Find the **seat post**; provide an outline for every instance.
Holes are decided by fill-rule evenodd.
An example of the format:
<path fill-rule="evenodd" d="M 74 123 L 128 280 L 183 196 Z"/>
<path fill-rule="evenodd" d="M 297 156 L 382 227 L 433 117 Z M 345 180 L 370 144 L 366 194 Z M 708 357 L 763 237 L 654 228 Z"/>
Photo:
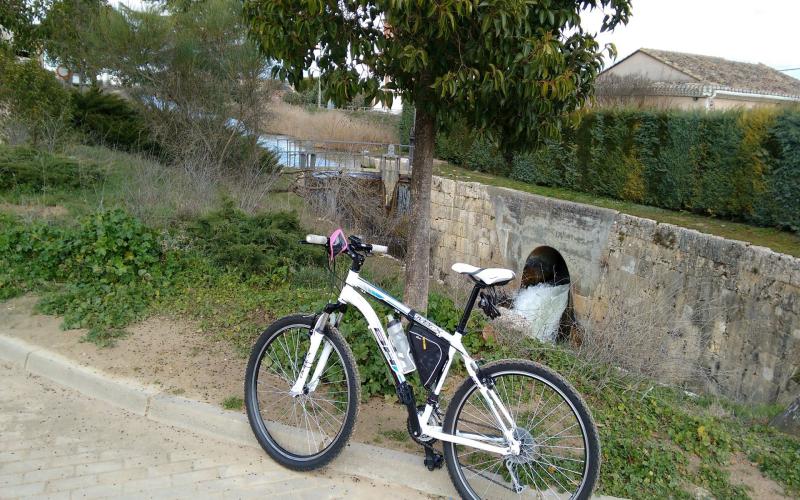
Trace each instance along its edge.
<path fill-rule="evenodd" d="M 472 290 L 456 330 L 457 333 L 464 334 L 468 320 L 469 320 L 471 312 L 478 297 L 481 288 L 480 284 L 476 282 L 476 283 Z"/>

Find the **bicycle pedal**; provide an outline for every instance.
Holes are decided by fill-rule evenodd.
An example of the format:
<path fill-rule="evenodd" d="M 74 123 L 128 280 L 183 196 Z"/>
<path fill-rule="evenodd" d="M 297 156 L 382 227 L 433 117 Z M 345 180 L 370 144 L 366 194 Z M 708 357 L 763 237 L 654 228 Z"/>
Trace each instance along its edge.
<path fill-rule="evenodd" d="M 429 471 L 433 471 L 442 467 L 444 462 L 443 455 L 437 452 L 431 448 L 425 447 L 426 456 L 424 460 L 424 464 Z"/>

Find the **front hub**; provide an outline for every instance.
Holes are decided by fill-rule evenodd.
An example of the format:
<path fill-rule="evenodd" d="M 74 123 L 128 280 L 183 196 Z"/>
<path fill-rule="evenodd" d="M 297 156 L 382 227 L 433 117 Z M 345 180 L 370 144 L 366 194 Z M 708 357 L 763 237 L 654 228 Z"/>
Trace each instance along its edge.
<path fill-rule="evenodd" d="M 536 460 L 539 453 L 539 445 L 529 431 L 523 428 L 517 428 L 513 431 L 513 435 L 520 445 L 520 453 L 508 456 L 508 460 L 516 464 L 525 464 Z"/>

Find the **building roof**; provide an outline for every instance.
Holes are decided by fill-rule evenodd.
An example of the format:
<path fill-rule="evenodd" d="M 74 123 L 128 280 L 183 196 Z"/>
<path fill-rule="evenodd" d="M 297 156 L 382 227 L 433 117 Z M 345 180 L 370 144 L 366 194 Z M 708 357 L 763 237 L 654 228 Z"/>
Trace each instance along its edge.
<path fill-rule="evenodd" d="M 641 52 L 693 78 L 698 84 L 714 88 L 771 95 L 788 96 L 800 96 L 800 80 L 792 77 L 766 65 L 733 61 L 717 57 L 676 52 L 645 48 L 642 48 L 635 52 Z M 622 64 L 629 56 L 613 65 Z M 686 82 L 684 85 L 694 86 Z"/>

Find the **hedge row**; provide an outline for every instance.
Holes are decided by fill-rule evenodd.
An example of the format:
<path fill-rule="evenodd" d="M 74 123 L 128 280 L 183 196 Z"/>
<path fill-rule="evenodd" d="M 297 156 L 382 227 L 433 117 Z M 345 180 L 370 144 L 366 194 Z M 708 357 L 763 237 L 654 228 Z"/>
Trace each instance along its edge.
<path fill-rule="evenodd" d="M 708 113 L 681 111 L 603 110 L 586 114 L 576 129 L 564 132 L 560 140 L 547 142 L 534 151 L 514 154 L 511 165 L 486 167 L 487 162 L 474 162 L 472 158 L 500 157 L 496 150 L 475 140 L 463 140 L 464 132 L 445 134 L 437 140 L 438 152 L 446 159 L 476 170 L 491 171 L 530 183 L 559 187 L 675 210 L 682 210 L 800 231 L 800 109 L 760 109 Z"/>

